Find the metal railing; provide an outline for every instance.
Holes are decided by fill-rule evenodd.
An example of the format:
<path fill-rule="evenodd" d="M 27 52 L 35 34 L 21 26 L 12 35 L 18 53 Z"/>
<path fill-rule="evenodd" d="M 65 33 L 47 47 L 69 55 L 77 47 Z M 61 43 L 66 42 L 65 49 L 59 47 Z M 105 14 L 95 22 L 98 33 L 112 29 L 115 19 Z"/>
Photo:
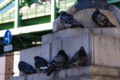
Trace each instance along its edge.
<path fill-rule="evenodd" d="M 113 3 L 120 2 L 120 0 L 107 0 L 108 3 Z"/>
<path fill-rule="evenodd" d="M 43 5 L 37 6 L 33 8 L 29 8 L 22 10 L 22 14 L 21 12 L 19 16 L 20 18 L 21 19 L 27 19 L 43 16 L 52 14 L 51 13 L 51 4 L 47 4 Z M 60 6 L 56 5 L 57 8 L 56 9 L 57 11 L 55 12 L 59 13 L 61 10 L 65 10 L 72 6 L 76 4 L 76 1 L 74 0 L 63 0 L 65 1 L 61 1 L 58 3 L 56 4 L 60 4 L 58 5 Z M 3 23 L 10 22 L 14 21 L 15 15 L 15 11 L 11 11 L 13 12 L 0 14 L 0 24 Z"/>

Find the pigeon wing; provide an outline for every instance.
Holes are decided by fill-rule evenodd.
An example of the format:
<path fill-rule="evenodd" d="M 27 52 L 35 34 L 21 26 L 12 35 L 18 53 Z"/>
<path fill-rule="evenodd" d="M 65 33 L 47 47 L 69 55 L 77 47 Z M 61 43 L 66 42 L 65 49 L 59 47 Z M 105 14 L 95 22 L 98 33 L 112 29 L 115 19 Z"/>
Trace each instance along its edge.
<path fill-rule="evenodd" d="M 60 67 L 61 66 L 62 66 L 65 60 L 63 56 L 61 55 L 56 55 L 52 61 L 53 64 Z"/>
<path fill-rule="evenodd" d="M 107 24 L 108 20 L 108 18 L 104 15 L 101 13 L 99 13 L 97 17 L 97 20 L 98 24 L 102 25 L 100 26 L 105 26 Z"/>
<path fill-rule="evenodd" d="M 73 56 L 69 63 L 70 63 L 70 64 L 75 62 L 76 60 L 77 62 L 78 54 L 78 50 Z"/>

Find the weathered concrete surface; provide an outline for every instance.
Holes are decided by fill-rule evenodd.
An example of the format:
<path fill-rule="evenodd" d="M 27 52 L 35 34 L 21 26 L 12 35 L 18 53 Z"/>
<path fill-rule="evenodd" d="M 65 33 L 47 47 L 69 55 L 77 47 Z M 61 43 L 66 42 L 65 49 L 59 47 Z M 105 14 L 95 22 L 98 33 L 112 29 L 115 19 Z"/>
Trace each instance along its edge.
<path fill-rule="evenodd" d="M 120 38 L 120 29 L 118 28 L 68 28 L 70 29 L 66 29 L 56 32 L 42 36 L 42 44 L 52 43 L 53 42 L 58 41 L 72 37 L 78 36 L 90 33 L 92 33 L 104 35 L 113 37 Z"/>
<path fill-rule="evenodd" d="M 120 78 L 109 77 L 97 76 L 92 76 L 92 79 L 90 80 L 120 80 Z"/>
<path fill-rule="evenodd" d="M 81 77 L 69 78 L 63 80 L 92 80 L 92 77 L 88 76 L 84 77 Z"/>
<path fill-rule="evenodd" d="M 44 44 L 41 46 L 39 46 L 37 47 L 24 50 L 22 50 L 20 55 L 21 55 L 20 61 L 25 61 L 33 65 L 34 67 L 34 62 L 33 57 L 37 55 L 42 57 L 46 59 L 50 62 L 50 60 L 52 60 L 54 56 L 58 53 L 58 51 L 62 49 L 65 50 L 66 54 L 68 55 L 69 59 L 70 60 L 72 56 L 73 56 L 75 52 L 79 50 L 82 45 L 85 49 L 87 56 L 87 60 L 85 65 L 89 65 L 93 64 L 94 65 L 98 65 L 112 67 L 118 67 L 119 69 L 120 65 L 120 44 L 119 46 L 120 42 L 120 39 L 108 36 L 101 35 L 88 33 L 84 33 L 83 34 L 83 31 L 81 35 L 77 34 L 76 35 L 78 36 L 72 37 L 74 34 L 73 35 L 71 34 L 69 38 L 53 42 L 53 43 L 48 44 Z M 104 34 L 108 34 L 109 33 L 103 30 Z M 70 67 L 72 66 L 68 65 L 66 66 L 64 67 L 66 68 Z M 118 31 L 117 32 L 113 32 L 112 34 L 116 34 Z M 95 31 L 99 32 L 100 31 L 95 30 Z M 111 32 L 113 31 L 111 30 L 110 30 Z M 77 28 L 76 31 L 78 30 Z M 58 37 L 60 36 L 59 34 Z M 86 28 L 85 31 L 86 32 Z M 87 30 L 89 30 L 88 28 Z M 92 32 L 94 32 L 93 30 Z M 79 34 L 79 31 L 78 32 Z"/>
<path fill-rule="evenodd" d="M 30 64 L 34 67 L 34 56 L 40 56 L 44 58 L 49 62 L 50 60 L 50 44 L 46 44 L 44 45 L 35 47 L 27 49 L 25 49 L 20 51 L 20 61 L 24 61 Z"/>
<path fill-rule="evenodd" d="M 51 57 L 53 58 L 57 53 L 60 49 L 66 50 L 65 51 L 67 54 L 69 58 L 70 60 L 71 58 L 76 51 L 78 51 L 81 46 L 83 46 L 84 47 L 87 54 L 87 60 L 86 65 L 92 65 L 90 64 L 98 65 L 107 66 L 114 67 L 118 67 L 119 69 L 120 65 L 120 44 L 119 46 L 120 42 L 120 39 L 108 36 L 106 36 L 95 34 L 86 34 L 78 36 L 65 39 L 64 40 L 52 43 L 51 42 L 52 47 L 50 48 L 54 51 L 51 53 L 52 55 Z M 54 44 L 54 48 L 53 46 Z"/>
<path fill-rule="evenodd" d="M 92 75 L 96 76 L 100 76 L 111 77 L 120 77 L 120 69 L 116 68 L 109 67 L 97 66 L 92 66 Z"/>
<path fill-rule="evenodd" d="M 67 78 L 71 78 L 83 76 L 91 76 L 92 74 L 92 66 L 86 66 L 82 67 L 78 68 L 80 69 L 76 68 L 71 68 L 67 69 Z M 93 73 L 93 75 L 94 75 L 94 74 Z"/>
<path fill-rule="evenodd" d="M 11 77 L 10 80 L 25 80 L 25 76 L 19 77 L 21 76 L 17 77 Z"/>
<path fill-rule="evenodd" d="M 79 77 L 73 78 L 63 79 L 66 80 L 120 80 L 120 78 L 115 78 L 109 77 L 97 76 L 88 76 L 84 77 Z"/>
<path fill-rule="evenodd" d="M 91 41 L 90 37 L 92 37 L 88 34 L 84 34 L 86 35 L 82 35 L 70 38 L 62 40 L 62 47 L 68 55 L 69 59 L 71 59 L 75 52 L 79 50 L 81 46 L 83 46 L 85 50 L 87 55 L 87 59 L 88 59 L 86 63 L 86 65 L 90 65 L 91 63 L 91 59 L 92 61 L 91 56 L 91 50 L 90 52 L 91 48 L 90 45 L 91 47 L 91 42 L 89 41 Z"/>
<path fill-rule="evenodd" d="M 120 74 L 120 44 L 119 46 L 120 42 L 120 29 L 118 28 L 104 28 L 98 29 L 100 28 L 88 29 L 84 29 L 77 28 L 73 29 L 68 29 L 60 31 L 50 34 L 48 34 L 53 36 L 49 36 L 51 40 L 52 41 L 48 44 L 43 44 L 42 46 L 38 46 L 36 47 L 23 50 L 21 50 L 20 59 L 21 61 L 25 61 L 34 66 L 34 62 L 33 58 L 37 55 L 43 57 L 49 61 L 53 59 L 53 57 L 57 54 L 59 50 L 64 49 L 67 54 L 70 60 L 76 50 L 77 52 L 82 45 L 84 47 L 87 54 L 87 61 L 85 65 L 85 67 L 81 67 L 79 70 L 76 68 L 72 68 L 77 66 L 68 65 L 68 64 L 63 68 L 68 68 L 60 71 L 61 72 L 55 71 L 50 77 L 46 76 L 46 74 L 42 73 L 40 75 L 38 74 L 29 75 L 25 76 L 25 79 L 28 80 L 48 80 L 69 79 L 73 78 L 77 80 L 78 78 L 76 77 L 83 77 L 82 80 L 119 80 Z M 96 66 L 89 66 L 91 65 L 98 65 Z M 98 33 L 96 34 L 93 33 Z M 98 34 L 103 34 L 101 35 Z M 111 67 L 116 67 L 114 68 Z M 88 76 L 86 77 L 83 76 Z M 14 78 L 13 80 L 15 80 Z M 108 36 L 105 36 L 106 35 Z M 112 78 L 113 77 L 115 78 Z"/>
<path fill-rule="evenodd" d="M 119 23 L 120 25 L 120 9 L 116 7 L 116 6 L 111 4 L 109 7 L 109 11 L 115 16 Z"/>
<path fill-rule="evenodd" d="M 80 23 L 86 28 L 96 28 L 97 27 L 98 29 L 99 25 L 95 24 L 92 20 L 92 15 L 95 10 L 96 9 L 83 9 L 85 10 L 76 11 L 75 9 L 74 14 L 72 13 L 75 19 Z M 120 28 L 119 22 L 117 20 L 112 13 L 111 14 L 108 10 L 100 9 L 100 12 L 106 15 L 107 17 L 110 21 L 111 22 L 115 25 L 115 26 Z M 64 28 L 64 27 L 60 22 L 59 16 L 54 22 L 53 28 L 53 32 L 63 30 Z M 72 11 L 73 12 L 71 9 L 68 11 Z"/>
<path fill-rule="evenodd" d="M 119 69 L 120 65 L 120 44 L 119 46 L 120 42 L 120 39 L 115 38 L 107 36 L 93 34 L 92 36 L 93 40 L 92 43 L 93 41 L 92 45 L 93 49 L 92 53 L 93 57 L 92 55 L 93 59 L 93 64 L 98 65 L 105 66 L 114 67 L 118 67 Z"/>
<path fill-rule="evenodd" d="M 119 77 L 120 72 L 119 69 L 115 68 L 106 67 L 100 66 L 83 66 L 85 67 L 80 67 L 80 69 L 76 68 L 64 69 L 60 71 L 55 71 L 50 75 L 52 76 L 45 76 L 47 75 L 43 73 L 39 74 L 26 75 L 22 77 L 14 77 L 9 80 L 75 80 L 73 79 L 78 80 L 110 80 L 108 79 L 112 80 L 111 79 L 115 80 L 119 80 L 118 76 L 119 78 L 120 76 Z"/>

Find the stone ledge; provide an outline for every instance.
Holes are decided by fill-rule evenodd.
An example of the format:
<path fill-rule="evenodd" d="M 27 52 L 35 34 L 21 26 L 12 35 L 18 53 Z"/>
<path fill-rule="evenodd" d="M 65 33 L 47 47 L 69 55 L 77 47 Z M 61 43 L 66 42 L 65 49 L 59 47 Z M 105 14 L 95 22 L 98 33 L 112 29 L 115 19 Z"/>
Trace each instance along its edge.
<path fill-rule="evenodd" d="M 92 80 L 98 80 L 96 79 L 101 80 L 105 80 L 106 78 L 106 80 L 110 78 L 111 76 L 111 80 L 113 76 L 114 79 L 118 79 L 120 76 L 119 77 L 120 71 L 120 70 L 116 68 L 107 67 L 99 66 L 83 66 L 85 67 L 80 67 L 80 69 L 76 68 L 64 69 L 60 71 L 55 71 L 50 75 L 52 76 L 45 76 L 47 75 L 43 73 L 39 74 L 26 75 L 21 77 L 14 77 L 9 79 L 12 80 L 69 80 L 78 79 L 76 78 L 80 79 L 79 77 L 83 78 L 80 80 L 85 80 L 83 79 L 87 80 L 91 79 Z"/>
<path fill-rule="evenodd" d="M 85 49 L 87 56 L 87 60 L 85 65 L 89 66 L 90 65 L 109 66 L 107 67 L 118 67 L 119 69 L 120 65 L 120 44 L 119 46 L 120 42 L 120 39 L 108 36 L 101 35 L 91 33 L 87 34 L 84 34 L 69 38 L 58 41 L 56 41 L 52 43 L 48 44 L 44 44 L 40 46 L 24 50 L 22 50 L 20 56 L 21 56 L 20 60 L 23 61 L 25 61 L 33 65 L 34 67 L 34 59 L 33 61 L 34 56 L 38 55 L 39 56 L 43 57 L 49 61 L 49 63 L 58 52 L 59 50 L 64 49 L 67 54 L 69 58 L 69 60 L 70 60 L 72 56 L 73 56 L 76 51 L 78 51 L 81 46 L 83 46 Z M 67 68 L 72 67 L 74 66 L 67 65 L 63 68 Z M 29 56 L 29 60 L 28 58 Z M 25 56 L 27 57 L 24 57 Z"/>
<path fill-rule="evenodd" d="M 120 38 L 120 29 L 118 28 L 68 28 L 70 29 L 66 29 L 56 32 L 42 36 L 42 44 L 53 43 L 51 42 L 59 41 L 64 39 L 73 37 L 82 35 L 90 33 L 93 33 L 102 35 L 109 36 L 113 37 Z"/>
<path fill-rule="evenodd" d="M 86 76 L 84 77 L 79 77 L 73 78 L 63 79 L 66 80 L 120 80 L 120 78 L 109 77 L 97 76 Z"/>

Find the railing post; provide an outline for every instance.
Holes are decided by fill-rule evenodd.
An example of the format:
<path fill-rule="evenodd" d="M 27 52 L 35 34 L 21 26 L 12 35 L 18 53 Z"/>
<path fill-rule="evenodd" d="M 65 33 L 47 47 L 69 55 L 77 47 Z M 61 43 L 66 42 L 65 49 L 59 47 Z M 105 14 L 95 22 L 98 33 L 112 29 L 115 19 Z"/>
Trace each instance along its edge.
<path fill-rule="evenodd" d="M 65 11 L 66 9 L 66 0 L 65 1 Z"/>
<path fill-rule="evenodd" d="M 2 15 L 2 24 L 3 22 L 3 13 Z"/>
<path fill-rule="evenodd" d="M 55 19 L 56 17 L 56 0 L 51 0 L 51 22 L 52 24 Z"/>
<path fill-rule="evenodd" d="M 37 17 L 37 6 L 35 6 L 35 17 Z"/>
<path fill-rule="evenodd" d="M 60 0 L 56 0 L 57 4 L 58 9 L 60 6 Z"/>
<path fill-rule="evenodd" d="M 15 13 L 14 26 L 15 30 L 17 27 L 19 27 L 19 21 L 20 23 L 19 14 L 19 0 L 15 0 Z"/>
<path fill-rule="evenodd" d="M 9 14 L 9 21 L 11 21 L 11 11 Z"/>

